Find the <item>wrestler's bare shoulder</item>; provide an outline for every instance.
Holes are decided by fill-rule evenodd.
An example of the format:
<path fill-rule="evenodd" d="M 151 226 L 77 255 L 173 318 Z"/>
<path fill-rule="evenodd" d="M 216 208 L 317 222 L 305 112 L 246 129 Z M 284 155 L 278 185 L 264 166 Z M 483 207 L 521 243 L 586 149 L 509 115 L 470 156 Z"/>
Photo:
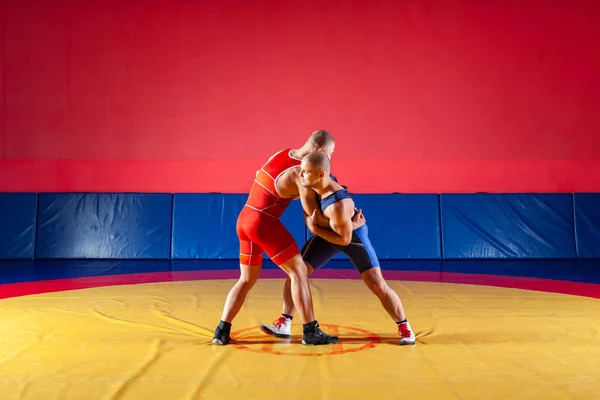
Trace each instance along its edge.
<path fill-rule="evenodd" d="M 336 220 L 345 219 L 349 219 L 351 220 L 354 215 L 355 211 L 355 206 L 354 201 L 350 198 L 345 198 L 330 205 L 323 211 L 323 215 L 329 219 L 338 219 Z"/>
<path fill-rule="evenodd" d="M 277 192 L 281 196 L 285 198 L 294 198 L 299 196 L 299 181 L 300 165 L 289 169 L 280 175 L 275 183 Z"/>

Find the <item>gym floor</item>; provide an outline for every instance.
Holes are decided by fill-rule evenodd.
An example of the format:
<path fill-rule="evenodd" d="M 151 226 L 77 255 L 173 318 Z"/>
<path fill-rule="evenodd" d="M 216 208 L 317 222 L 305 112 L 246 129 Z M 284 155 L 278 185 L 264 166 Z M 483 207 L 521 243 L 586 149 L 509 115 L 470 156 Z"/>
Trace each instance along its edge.
<path fill-rule="evenodd" d="M 295 317 L 292 340 L 277 339 L 264 335 L 257 326 L 274 321 L 280 314 L 284 274 L 267 262 L 260 278 L 232 327 L 233 345 L 221 347 L 210 344 L 228 290 L 238 276 L 235 260 L 185 261 L 51 261 L 4 261 L 0 270 L 0 397 L 4 399 L 191 399 L 218 398 L 260 399 L 283 396 L 287 399 L 363 399 L 376 392 L 378 398 L 461 399 L 596 399 L 600 386 L 600 334 L 596 324 L 600 313 L 600 278 L 598 261 L 434 261 L 383 261 L 384 276 L 401 297 L 417 338 L 416 346 L 400 346 L 395 325 L 346 260 L 335 260 L 311 277 L 311 284 L 317 318 L 326 332 L 342 337 L 338 345 L 318 347 L 301 346 L 301 324 Z"/>

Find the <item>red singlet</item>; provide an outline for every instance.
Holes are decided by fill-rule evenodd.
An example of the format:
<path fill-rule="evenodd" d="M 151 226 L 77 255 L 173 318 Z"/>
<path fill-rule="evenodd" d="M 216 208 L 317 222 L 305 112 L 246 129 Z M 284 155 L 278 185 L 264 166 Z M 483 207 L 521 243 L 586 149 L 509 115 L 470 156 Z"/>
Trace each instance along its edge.
<path fill-rule="evenodd" d="M 246 265 L 260 265 L 265 252 L 275 264 L 280 265 L 287 261 L 299 253 L 299 248 L 292 235 L 280 221 L 280 217 L 294 198 L 283 198 L 277 192 L 275 183 L 280 176 L 288 170 L 301 164 L 301 160 L 290 155 L 292 149 L 284 149 L 271 157 L 257 173 L 256 178 L 253 183 L 246 203 L 238 217 L 236 229 L 240 244 L 240 263 Z"/>

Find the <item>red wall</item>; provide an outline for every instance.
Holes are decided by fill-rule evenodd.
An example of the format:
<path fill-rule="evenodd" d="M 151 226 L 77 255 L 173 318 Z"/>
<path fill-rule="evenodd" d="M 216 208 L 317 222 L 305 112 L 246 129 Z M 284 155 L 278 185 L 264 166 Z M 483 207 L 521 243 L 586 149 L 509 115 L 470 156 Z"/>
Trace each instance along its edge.
<path fill-rule="evenodd" d="M 246 192 L 259 165 L 278 148 L 301 145 L 312 130 L 324 127 L 338 139 L 333 172 L 356 192 L 461 192 L 600 191 L 600 1 L 507 1 L 491 0 L 235 1 L 208 0 L 120 1 L 0 1 L 2 17 L 0 191 L 87 191 Z"/>

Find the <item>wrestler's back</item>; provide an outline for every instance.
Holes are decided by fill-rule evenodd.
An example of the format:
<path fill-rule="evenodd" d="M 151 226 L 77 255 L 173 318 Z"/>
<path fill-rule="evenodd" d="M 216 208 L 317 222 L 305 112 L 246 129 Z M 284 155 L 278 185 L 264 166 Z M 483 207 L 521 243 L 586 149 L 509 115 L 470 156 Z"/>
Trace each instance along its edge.
<path fill-rule="evenodd" d="M 247 207 L 266 213 L 274 217 L 279 218 L 288 206 L 291 201 L 297 198 L 297 194 L 291 196 L 287 193 L 281 193 L 278 191 L 277 184 L 279 180 L 285 177 L 286 172 L 301 164 L 301 160 L 293 157 L 291 154 L 291 149 L 284 149 L 271 156 L 256 174 L 256 177 L 252 185 L 246 204 Z"/>

